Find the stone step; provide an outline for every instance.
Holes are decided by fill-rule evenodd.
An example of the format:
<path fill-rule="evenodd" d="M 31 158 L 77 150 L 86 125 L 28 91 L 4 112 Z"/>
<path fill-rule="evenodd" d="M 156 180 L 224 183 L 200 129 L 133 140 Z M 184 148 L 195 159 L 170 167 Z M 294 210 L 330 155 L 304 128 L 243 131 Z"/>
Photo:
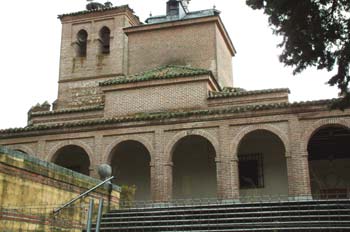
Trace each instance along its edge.
<path fill-rule="evenodd" d="M 251 212 L 226 212 L 225 214 L 219 213 L 214 213 L 210 214 L 206 213 L 201 213 L 200 215 L 196 214 L 172 215 L 171 214 L 167 215 L 153 215 L 151 214 L 143 216 L 123 216 L 121 217 L 117 215 L 112 216 L 108 214 L 103 217 L 102 220 L 104 222 L 113 221 L 117 222 L 130 221 L 153 220 L 167 220 L 172 219 L 177 220 L 179 217 L 191 219 L 202 218 L 221 218 L 236 217 L 234 216 L 240 217 L 244 216 L 246 218 L 255 218 L 271 216 L 289 216 L 293 217 L 295 216 L 299 217 L 304 216 L 313 216 L 317 215 L 324 216 L 334 215 L 335 216 L 346 215 L 350 215 L 350 209 L 334 209 L 330 210 L 326 209 L 318 210 L 312 209 L 314 210 L 306 210 L 302 211 L 296 210 L 286 211 L 288 210 L 282 211 L 273 211 Z"/>
<path fill-rule="evenodd" d="M 183 209 L 209 209 L 214 208 L 216 209 L 232 207 L 239 208 L 253 208 L 270 207 L 293 206 L 304 206 L 302 205 L 309 206 L 330 205 L 334 204 L 338 205 L 341 204 L 350 206 L 350 200 L 346 199 L 341 199 L 337 200 L 316 200 L 294 201 L 286 201 L 264 202 L 242 203 L 234 203 L 230 204 L 226 203 L 221 203 L 219 202 L 215 204 L 211 203 L 205 204 L 205 200 L 202 204 L 190 204 L 184 205 L 180 203 L 179 204 L 173 203 L 150 203 L 146 204 L 135 203 L 139 206 L 136 208 L 128 208 L 111 211 L 111 213 L 116 212 L 120 213 L 123 212 L 131 212 L 148 211 L 152 211 L 156 209 L 160 211 L 165 210 L 170 210 L 174 209 L 178 210 Z"/>
<path fill-rule="evenodd" d="M 104 215 L 101 224 L 101 231 L 119 231 L 152 232 L 171 231 L 175 232 L 184 231 L 253 231 L 324 231 L 350 231 L 350 200 L 332 200 L 330 201 L 305 201 L 254 203 L 227 204 L 209 205 L 173 206 L 165 207 L 147 208 L 113 211 Z"/>
<path fill-rule="evenodd" d="M 311 205 L 304 204 L 303 205 L 299 205 L 267 206 L 262 206 L 260 207 L 256 206 L 252 207 L 248 207 L 236 206 L 232 205 L 224 207 L 210 208 L 205 207 L 201 208 L 176 208 L 160 209 L 156 208 L 152 209 L 143 209 L 127 211 L 123 210 L 119 212 L 120 211 L 113 211 L 110 213 L 106 214 L 106 216 L 111 217 L 116 216 L 120 217 L 121 216 L 143 216 L 152 215 L 179 214 L 181 215 L 187 213 L 191 213 L 191 214 L 208 212 L 209 213 L 216 213 L 239 212 L 254 212 L 258 211 L 260 212 L 277 211 L 275 210 L 282 211 L 297 210 L 301 211 L 306 210 L 306 211 L 314 209 L 320 210 L 323 209 L 331 210 L 338 209 L 350 209 L 350 204 L 333 204 Z"/>
<path fill-rule="evenodd" d="M 177 225 L 190 224 L 194 225 L 199 224 L 204 224 L 227 223 L 233 223 L 237 222 L 244 223 L 253 223 L 257 221 L 260 222 L 279 222 L 277 223 L 286 222 L 291 222 L 289 221 L 297 222 L 305 220 L 311 220 L 325 222 L 338 220 L 341 221 L 350 221 L 350 214 L 346 215 L 311 215 L 306 217 L 294 216 L 270 216 L 254 218 L 255 217 L 245 217 L 223 218 L 206 218 L 186 219 L 182 219 L 179 215 L 179 218 L 171 220 L 146 220 L 134 221 L 112 222 L 103 222 L 103 225 L 108 226 L 119 226 L 128 225 L 139 226 L 137 225 L 146 226 L 159 225 L 163 224 L 170 225 Z"/>
<path fill-rule="evenodd" d="M 318 221 L 300 221 L 296 224 L 295 222 L 267 222 L 245 223 L 227 223 L 205 224 L 199 224 L 195 225 L 191 224 L 181 225 L 169 225 L 147 226 L 120 226 L 114 227 L 102 226 L 100 230 L 104 232 L 111 231 L 150 231 L 154 232 L 159 231 L 210 231 L 215 230 L 219 231 L 226 230 L 231 230 L 241 231 L 242 229 L 249 230 L 255 229 L 256 230 L 268 230 L 268 228 L 274 230 L 279 229 L 288 230 L 297 228 L 301 228 L 305 229 L 319 227 L 317 228 L 330 229 L 350 229 L 350 221 L 345 222 L 341 222 L 337 221 L 330 221 L 326 222 Z"/>

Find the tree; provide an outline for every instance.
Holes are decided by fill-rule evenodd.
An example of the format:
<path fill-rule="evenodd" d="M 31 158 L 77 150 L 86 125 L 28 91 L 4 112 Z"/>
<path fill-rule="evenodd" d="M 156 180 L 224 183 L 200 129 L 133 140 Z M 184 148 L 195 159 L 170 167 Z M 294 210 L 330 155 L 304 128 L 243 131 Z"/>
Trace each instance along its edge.
<path fill-rule="evenodd" d="M 282 47 L 283 49 L 280 59 L 285 65 L 293 67 L 293 75 L 297 74 L 309 67 L 317 67 L 317 69 L 324 69 L 330 71 L 336 68 L 337 70 L 336 74 L 329 79 L 328 83 L 332 86 L 337 85 L 343 98 L 335 106 L 340 108 L 344 108 L 350 105 L 350 92 L 349 88 L 350 76 L 349 72 L 350 60 L 350 0 L 246 0 L 247 5 L 254 9 L 263 10 L 268 17 L 269 23 L 275 35 L 282 36 L 283 40 L 278 46 Z"/>

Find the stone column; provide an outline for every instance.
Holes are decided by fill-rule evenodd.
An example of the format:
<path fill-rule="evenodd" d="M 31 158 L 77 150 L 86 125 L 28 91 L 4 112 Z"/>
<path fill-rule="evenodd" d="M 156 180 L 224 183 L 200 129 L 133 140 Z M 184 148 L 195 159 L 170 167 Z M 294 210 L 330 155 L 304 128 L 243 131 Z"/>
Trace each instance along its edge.
<path fill-rule="evenodd" d="M 238 164 L 235 153 L 234 155 L 232 150 L 230 152 L 230 145 L 229 126 L 220 126 L 219 133 L 219 139 L 220 149 L 217 153 L 216 164 L 217 162 L 217 195 L 219 199 L 226 201 L 235 201 L 239 200 L 239 184 Z"/>
<path fill-rule="evenodd" d="M 287 161 L 288 177 L 289 193 L 290 197 L 303 199 L 304 198 L 309 198 L 312 196 L 311 191 L 310 181 L 308 160 L 308 156 L 307 151 L 302 151 L 301 145 L 305 141 L 300 141 L 300 138 L 302 138 L 302 132 L 301 134 L 300 124 L 297 118 L 295 117 L 289 120 L 290 144 L 289 151 L 287 151 Z"/>

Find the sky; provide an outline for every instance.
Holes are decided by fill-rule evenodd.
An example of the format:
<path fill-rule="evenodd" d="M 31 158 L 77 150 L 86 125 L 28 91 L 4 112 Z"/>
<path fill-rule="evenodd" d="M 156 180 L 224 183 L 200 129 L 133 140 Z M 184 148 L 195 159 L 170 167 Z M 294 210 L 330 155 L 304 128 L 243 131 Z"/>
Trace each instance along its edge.
<path fill-rule="evenodd" d="M 14 6 L 14 1 L 1 1 L 0 25 L 1 31 L 0 40 L 0 129 L 26 126 L 28 110 L 35 104 L 47 101 L 51 104 L 57 97 L 58 85 L 61 30 L 61 24 L 56 15 L 85 10 L 86 0 L 17 0 Z M 282 50 L 276 46 L 282 39 L 272 34 L 267 18 L 262 12 L 252 10 L 245 4 L 245 0 L 192 0 L 189 6 L 190 11 L 215 8 L 222 12 L 221 17 L 236 49 L 237 53 L 233 60 L 233 70 L 234 86 L 250 90 L 277 88 L 287 88 L 291 89 L 290 102 L 333 98 L 337 97 L 337 89 L 325 84 L 332 74 L 325 71 L 321 71 L 311 68 L 296 76 L 292 76 L 292 69 L 279 62 L 278 56 Z M 165 14 L 165 0 L 111 0 L 114 6 L 128 4 L 143 21 L 152 13 L 153 16 Z"/>

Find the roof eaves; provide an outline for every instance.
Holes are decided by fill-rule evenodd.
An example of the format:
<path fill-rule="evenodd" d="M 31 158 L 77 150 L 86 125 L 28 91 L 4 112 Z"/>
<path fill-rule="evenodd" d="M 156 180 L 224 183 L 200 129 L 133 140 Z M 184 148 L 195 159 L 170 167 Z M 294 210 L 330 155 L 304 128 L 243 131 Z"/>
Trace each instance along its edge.
<path fill-rule="evenodd" d="M 106 86 L 124 84 L 132 83 L 149 81 L 167 79 L 186 77 L 194 76 L 207 75 L 212 75 L 212 72 L 210 70 L 193 68 L 191 67 L 181 66 L 171 65 L 167 65 L 138 74 L 121 78 L 109 80 L 102 82 L 99 83 L 99 86 Z M 176 69 L 177 68 L 181 69 L 188 70 L 188 72 L 170 73 L 171 74 L 160 75 L 155 72 L 159 71 L 160 72 L 167 68 L 172 68 Z"/>
<path fill-rule="evenodd" d="M 290 93 L 290 90 L 287 88 L 279 88 L 277 89 L 268 89 L 262 90 L 246 91 L 228 92 L 220 91 L 222 92 L 210 92 L 209 95 L 208 99 L 215 99 L 224 98 L 237 97 L 255 95 L 265 94 L 274 93 L 278 93 L 283 92 Z"/>
<path fill-rule="evenodd" d="M 32 116 L 46 116 L 53 115 L 66 114 L 75 113 L 86 112 L 95 111 L 99 111 L 104 109 L 104 105 L 100 105 L 98 106 L 86 107 L 78 108 L 66 109 L 54 111 L 33 112 L 29 114 Z"/>
<path fill-rule="evenodd" d="M 12 128 L 8 129 L 0 130 L 0 134 L 6 135 L 12 134 L 29 132 L 36 131 L 43 131 L 55 129 L 73 128 L 80 127 L 99 125 L 103 125 L 123 123 L 131 122 L 144 121 L 152 121 L 169 119 L 176 118 L 185 118 L 195 116 L 208 116 L 212 115 L 233 114 L 249 112 L 253 112 L 267 110 L 271 110 L 303 107 L 310 106 L 327 106 L 328 108 L 333 104 L 340 101 L 342 99 L 332 99 L 313 101 L 302 102 L 288 103 L 276 103 L 255 105 L 239 106 L 230 107 L 226 108 L 212 109 L 189 111 L 170 112 L 152 113 L 148 113 L 138 114 L 131 116 L 127 116 L 115 118 L 99 119 L 84 121 L 44 125 L 30 126 L 22 128 Z"/>

